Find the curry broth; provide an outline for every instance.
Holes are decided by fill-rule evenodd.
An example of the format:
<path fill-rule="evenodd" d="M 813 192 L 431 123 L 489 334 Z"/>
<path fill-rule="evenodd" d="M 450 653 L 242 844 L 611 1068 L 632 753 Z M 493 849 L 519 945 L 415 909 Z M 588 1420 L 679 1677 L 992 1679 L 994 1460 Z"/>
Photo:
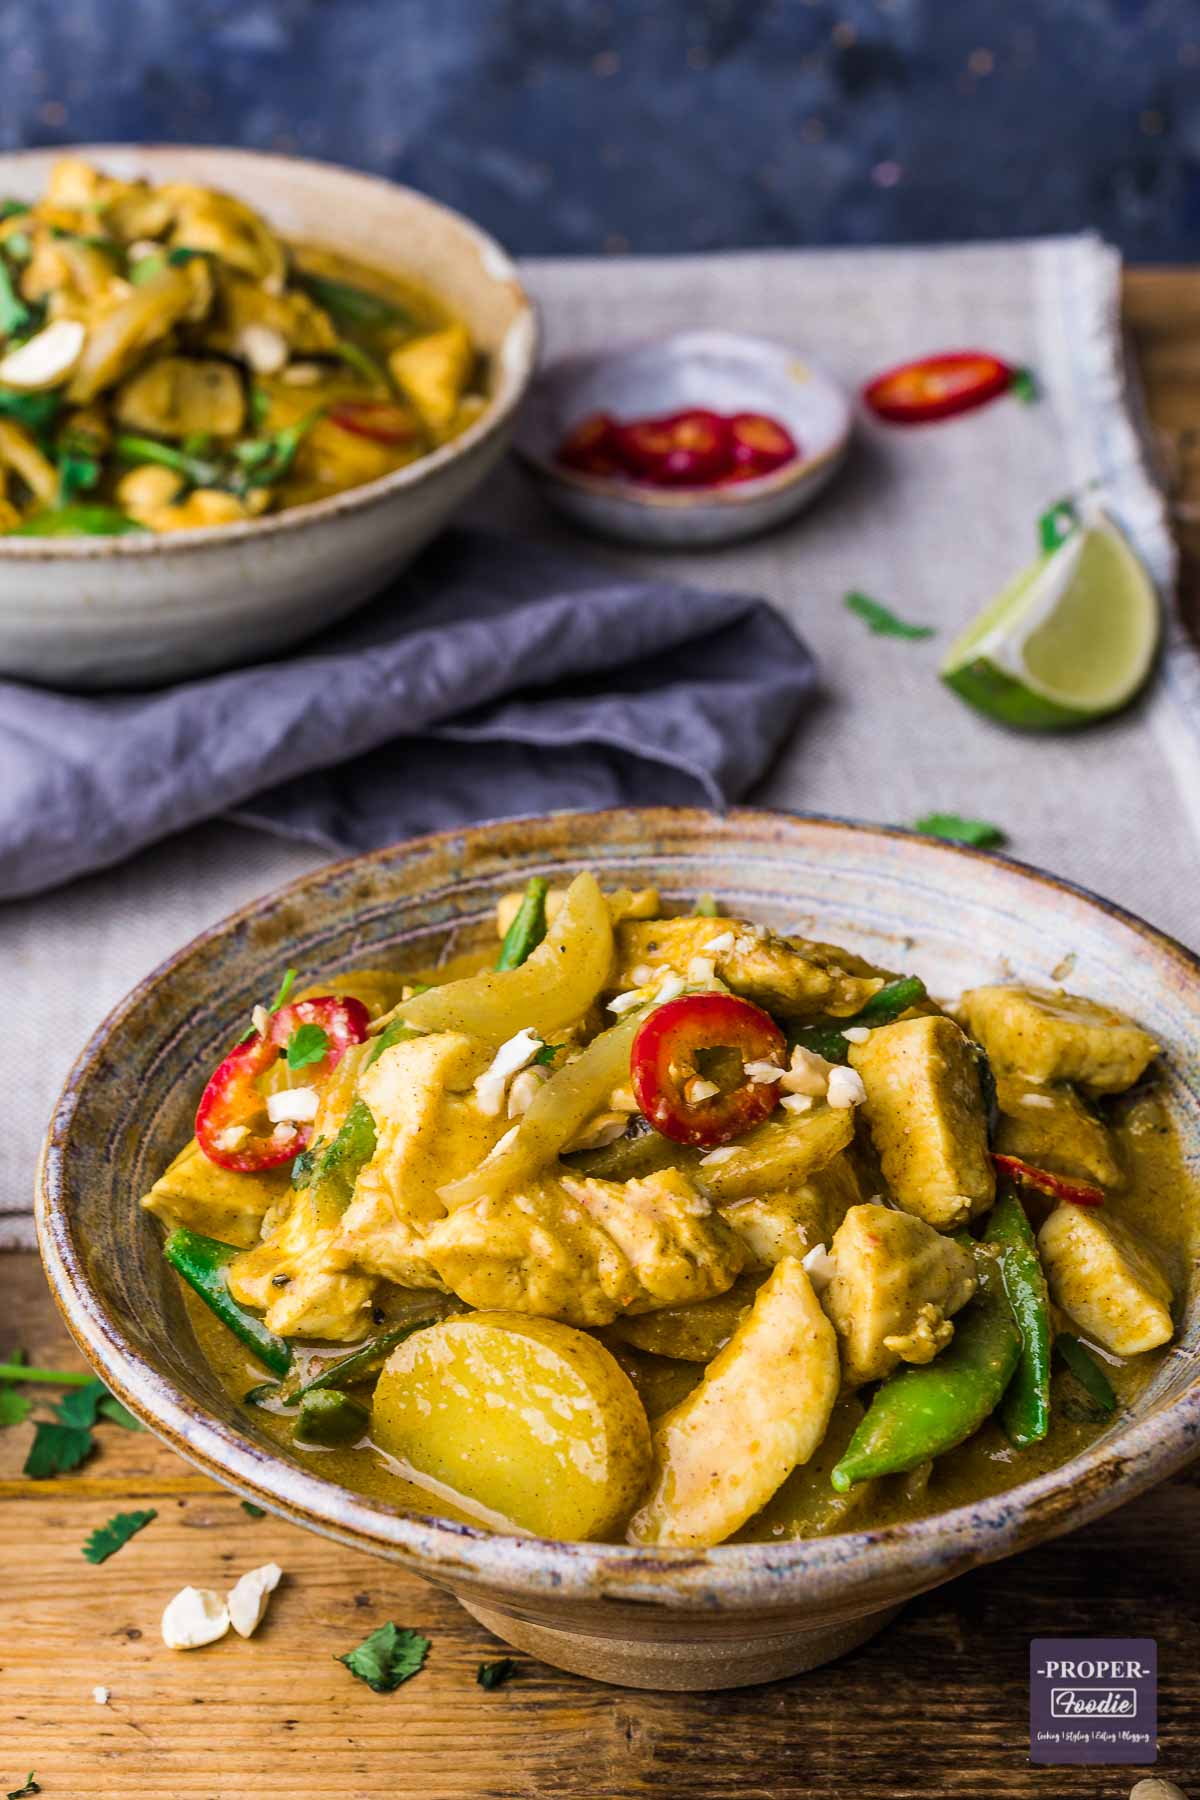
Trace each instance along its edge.
<path fill-rule="evenodd" d="M 1015 1451 L 993 1418 L 958 1448 L 908 1474 L 863 1482 L 844 1495 L 833 1491 L 828 1476 L 863 1414 L 863 1402 L 853 1395 L 840 1399 L 819 1452 L 786 1480 L 773 1497 L 730 1541 L 770 1541 L 828 1535 L 912 1521 L 993 1495 L 1067 1462 L 1104 1434 L 1141 1396 L 1174 1350 L 1170 1345 L 1129 1359 L 1106 1355 L 1104 1365 L 1121 1406 L 1114 1418 L 1082 1418 L 1058 1373 L 1050 1434 L 1039 1444 Z M 1200 1194 L 1188 1176 L 1163 1098 L 1152 1088 L 1110 1101 L 1108 1121 L 1125 1174 L 1123 1186 L 1105 1200 L 1113 1215 L 1152 1241 L 1186 1306 L 1200 1237 Z M 409 1479 L 366 1439 L 349 1450 L 308 1447 L 292 1439 L 292 1416 L 248 1408 L 256 1426 L 315 1474 L 402 1510 L 437 1515 L 486 1527 L 497 1524 L 467 1501 L 459 1505 L 443 1488 Z M 702 1379 L 704 1366 L 634 1349 L 601 1329 L 597 1332 L 633 1383 L 652 1422 L 685 1397 Z M 374 969 L 354 972 L 306 991 L 355 995 L 379 1012 L 395 1004 L 409 983 L 451 981 L 494 966 L 492 947 L 459 953 L 433 968 L 403 975 Z M 264 1380 L 261 1367 L 181 1282 L 188 1315 L 201 1352 L 228 1393 L 239 1402 Z M 311 1349 L 336 1356 L 346 1348 L 312 1345 Z"/>

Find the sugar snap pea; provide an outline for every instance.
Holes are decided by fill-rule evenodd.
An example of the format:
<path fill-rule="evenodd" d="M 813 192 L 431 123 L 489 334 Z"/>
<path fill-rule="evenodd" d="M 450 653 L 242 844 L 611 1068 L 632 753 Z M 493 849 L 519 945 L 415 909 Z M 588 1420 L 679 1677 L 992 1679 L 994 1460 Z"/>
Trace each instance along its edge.
<path fill-rule="evenodd" d="M 845 1492 L 859 1481 L 907 1471 L 956 1447 L 974 1434 L 996 1408 L 1016 1368 L 1021 1353 L 1022 1339 L 1005 1293 L 997 1258 L 981 1246 L 974 1246 L 980 1288 L 959 1317 L 951 1344 L 927 1365 L 905 1367 L 882 1384 L 830 1478 L 836 1491 Z"/>
<path fill-rule="evenodd" d="M 528 881 L 521 904 L 505 936 L 495 966 L 498 971 L 510 970 L 521 966 L 545 936 L 547 928 L 546 903 L 548 884 L 544 878 L 534 876 Z"/>
<path fill-rule="evenodd" d="M 1020 1448 L 1042 1441 L 1048 1432 L 1050 1421 L 1050 1386 L 1052 1335 L 1048 1289 L 1032 1229 L 1017 1196 L 1011 1190 L 1003 1194 L 988 1219 L 989 1240 L 1000 1246 L 1000 1267 L 1004 1290 L 1021 1333 L 1022 1347 L 1017 1369 L 1001 1403 L 1001 1420 L 1012 1445 Z"/>

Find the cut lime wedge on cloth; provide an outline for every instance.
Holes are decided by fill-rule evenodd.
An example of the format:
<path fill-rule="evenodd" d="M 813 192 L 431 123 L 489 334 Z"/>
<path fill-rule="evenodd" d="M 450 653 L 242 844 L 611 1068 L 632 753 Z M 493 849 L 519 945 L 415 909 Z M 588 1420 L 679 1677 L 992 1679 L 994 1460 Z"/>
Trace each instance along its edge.
<path fill-rule="evenodd" d="M 1148 574 L 1117 527 L 1098 512 L 1066 533 L 1058 547 L 1023 570 L 953 644 L 939 670 L 943 680 L 962 698 L 997 721 L 1024 729 L 1052 729 L 1081 725 L 1118 710 L 1132 699 L 1148 677 L 1159 639 L 1161 610 Z"/>

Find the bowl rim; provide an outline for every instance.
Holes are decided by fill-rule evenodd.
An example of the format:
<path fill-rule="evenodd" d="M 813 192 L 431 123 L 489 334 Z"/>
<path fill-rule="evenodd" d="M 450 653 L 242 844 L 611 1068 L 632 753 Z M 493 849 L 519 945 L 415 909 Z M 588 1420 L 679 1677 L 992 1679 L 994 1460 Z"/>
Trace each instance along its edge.
<path fill-rule="evenodd" d="M 418 486 L 504 430 L 523 401 L 536 367 L 540 336 L 539 312 L 511 256 L 498 240 L 464 214 L 406 184 L 330 161 L 235 146 L 159 142 L 142 144 L 91 142 L 0 152 L 0 170 L 46 160 L 58 153 L 100 162 L 116 154 L 158 158 L 192 154 L 226 158 L 265 170 L 302 167 L 316 180 L 333 177 L 389 195 L 403 195 L 476 241 L 483 273 L 493 283 L 510 287 L 518 309 L 506 332 L 503 353 L 496 356 L 497 385 L 482 413 L 461 434 L 410 464 L 361 485 L 272 514 L 209 528 L 197 527 L 169 534 L 131 533 L 115 537 L 23 538 L 0 534 L 0 562 L 87 561 L 146 557 L 174 552 L 193 554 L 319 527 L 333 519 L 388 504 L 395 495 Z"/>
<path fill-rule="evenodd" d="M 39 1250 L 53 1298 L 80 1350 L 122 1402 L 178 1453 L 228 1489 L 339 1542 L 387 1556 L 438 1582 L 480 1585 L 528 1598 L 632 1600 L 710 1612 L 832 1603 L 861 1610 L 913 1595 L 966 1570 L 1085 1524 L 1165 1478 L 1200 1453 L 1200 1364 L 1187 1389 L 1073 1459 L 1006 1491 L 907 1523 L 819 1538 L 733 1543 L 698 1550 L 567 1541 L 501 1533 L 367 1499 L 292 1464 L 193 1405 L 124 1339 L 120 1323 L 95 1301 L 71 1226 L 64 1148 L 82 1088 L 100 1070 L 109 1036 L 182 961 L 218 938 L 243 928 L 316 883 L 386 863 L 400 852 L 418 855 L 510 838 L 515 829 L 548 838 L 572 820 L 587 819 L 589 832 L 603 831 L 605 822 L 701 828 L 723 837 L 792 830 L 898 841 L 923 855 L 998 865 L 1024 883 L 1080 900 L 1138 935 L 1172 963 L 1200 1002 L 1200 955 L 1122 906 L 1079 884 L 1003 854 L 835 815 L 734 807 L 719 815 L 702 808 L 650 807 L 569 811 L 508 819 L 427 835 L 325 865 L 248 903 L 193 938 L 144 977 L 95 1029 L 67 1077 L 39 1157 L 34 1198 Z"/>
<path fill-rule="evenodd" d="M 842 397 L 847 410 L 841 433 L 827 449 L 813 456 L 802 453 L 792 461 L 757 478 L 723 487 L 659 488 L 625 479 L 590 475 L 559 463 L 554 457 L 528 447 L 519 424 L 512 442 L 513 455 L 525 468 L 550 483 L 630 508 L 674 512 L 707 510 L 734 512 L 806 482 L 818 471 L 840 461 L 847 454 L 855 429 L 855 411 L 851 395 L 820 361 L 775 338 L 717 328 L 693 328 L 622 341 L 599 349 L 563 353 L 540 365 L 530 383 L 529 396 L 532 400 L 539 386 L 559 374 L 592 369 L 684 341 L 748 345 L 788 355 Z"/>

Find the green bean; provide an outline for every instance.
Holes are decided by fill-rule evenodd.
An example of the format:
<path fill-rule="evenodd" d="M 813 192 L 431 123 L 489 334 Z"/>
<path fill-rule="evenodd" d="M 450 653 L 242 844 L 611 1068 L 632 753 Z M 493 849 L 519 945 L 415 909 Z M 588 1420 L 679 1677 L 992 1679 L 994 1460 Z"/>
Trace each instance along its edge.
<path fill-rule="evenodd" d="M 402 325 L 411 330 L 419 330 L 419 322 L 406 310 L 392 301 L 361 287 L 307 271 L 298 271 L 295 278 L 298 285 L 338 322 L 346 325 L 373 328 Z"/>
<path fill-rule="evenodd" d="M 228 1288 L 228 1265 L 240 1252 L 234 1247 L 181 1227 L 171 1232 L 164 1245 L 165 1258 L 217 1317 L 276 1375 L 285 1376 L 292 1366 L 292 1349 L 285 1340 L 269 1330 L 259 1317 L 242 1306 L 233 1297 Z"/>
<path fill-rule="evenodd" d="M 928 1365 L 905 1367 L 882 1384 L 831 1477 L 834 1489 L 844 1493 L 859 1481 L 904 1472 L 952 1449 L 973 1435 L 997 1407 L 1019 1361 L 1023 1341 L 1007 1299 L 996 1259 L 980 1246 L 975 1246 L 979 1291 L 957 1320 L 953 1342 Z"/>
<path fill-rule="evenodd" d="M 546 912 L 547 880 L 536 876 L 529 879 L 521 904 L 505 936 L 495 967 L 500 972 L 520 967 L 546 935 L 547 925 Z"/>
<path fill-rule="evenodd" d="M 1048 1289 L 1032 1229 L 1016 1194 L 1011 1191 L 1004 1194 L 988 1219 L 989 1240 L 1001 1246 L 1000 1267 L 1004 1290 L 1021 1333 L 1022 1347 L 1018 1367 L 1001 1403 L 1001 1419 L 1011 1443 L 1019 1449 L 1044 1440 L 1050 1427 L 1050 1382 L 1052 1335 Z"/>
<path fill-rule="evenodd" d="M 319 1374 L 307 1382 L 290 1396 L 289 1404 L 304 1400 L 305 1396 L 326 1389 L 340 1389 L 367 1381 L 378 1372 L 394 1348 L 414 1333 L 436 1322 L 435 1316 L 431 1315 L 409 1321 L 380 1334 L 343 1357 L 325 1365 Z M 447 1309 L 440 1305 L 439 1314 Z"/>

